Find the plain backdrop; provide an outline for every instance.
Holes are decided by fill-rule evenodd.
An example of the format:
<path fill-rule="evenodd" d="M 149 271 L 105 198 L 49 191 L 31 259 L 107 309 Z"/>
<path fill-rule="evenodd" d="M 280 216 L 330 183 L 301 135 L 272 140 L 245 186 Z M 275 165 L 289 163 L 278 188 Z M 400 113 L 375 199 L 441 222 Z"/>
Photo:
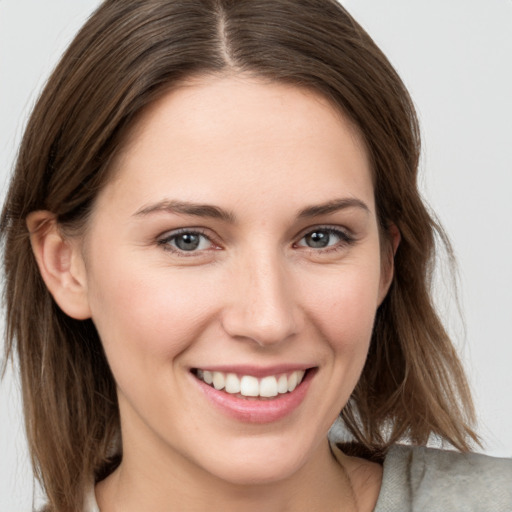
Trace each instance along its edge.
<path fill-rule="evenodd" d="M 346 0 L 344 4 L 387 54 L 410 90 L 418 110 L 424 137 L 421 185 L 427 201 L 437 213 L 452 240 L 459 264 L 460 296 L 465 322 L 464 329 L 444 274 L 440 274 L 438 292 L 440 307 L 465 363 L 473 388 L 486 454 L 512 457 L 512 336 L 510 326 L 512 300 L 512 0 Z M 100 1 L 94 0 L 0 0 L 0 200 L 4 196 L 11 167 L 27 116 L 43 83 L 71 38 Z M 0 511 L 28 511 L 32 509 L 33 483 L 24 441 L 18 383 L 9 371 L 0 387 Z"/>

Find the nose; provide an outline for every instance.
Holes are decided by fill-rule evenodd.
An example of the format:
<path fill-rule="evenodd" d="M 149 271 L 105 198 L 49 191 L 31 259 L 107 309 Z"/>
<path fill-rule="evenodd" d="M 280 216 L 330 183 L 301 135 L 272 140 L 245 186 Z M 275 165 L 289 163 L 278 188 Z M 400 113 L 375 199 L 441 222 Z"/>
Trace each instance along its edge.
<path fill-rule="evenodd" d="M 251 340 L 261 346 L 268 346 L 275 345 L 287 340 L 300 331 L 302 319 L 296 296 L 293 292 L 293 285 L 291 277 L 285 266 L 275 254 L 264 254 L 260 252 L 239 262 L 237 268 L 229 277 L 229 296 L 223 312 L 222 319 L 224 330 L 232 337 L 242 339 Z"/>

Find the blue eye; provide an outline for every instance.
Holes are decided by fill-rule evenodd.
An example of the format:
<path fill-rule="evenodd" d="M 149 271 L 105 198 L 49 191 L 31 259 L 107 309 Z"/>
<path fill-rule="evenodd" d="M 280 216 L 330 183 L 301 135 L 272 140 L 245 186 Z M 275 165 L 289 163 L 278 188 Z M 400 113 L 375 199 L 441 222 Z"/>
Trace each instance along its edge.
<path fill-rule="evenodd" d="M 318 228 L 309 232 L 301 238 L 297 245 L 302 247 L 306 247 L 314 249 L 321 249 L 336 246 L 341 244 L 343 245 L 351 242 L 352 240 L 350 236 L 343 232 L 343 231 L 331 228 Z"/>
<path fill-rule="evenodd" d="M 200 232 L 192 231 L 182 231 L 177 233 L 171 234 L 160 240 L 159 243 L 170 250 L 174 250 L 178 252 L 194 252 L 208 249 L 212 247 L 212 243 L 209 238 Z"/>

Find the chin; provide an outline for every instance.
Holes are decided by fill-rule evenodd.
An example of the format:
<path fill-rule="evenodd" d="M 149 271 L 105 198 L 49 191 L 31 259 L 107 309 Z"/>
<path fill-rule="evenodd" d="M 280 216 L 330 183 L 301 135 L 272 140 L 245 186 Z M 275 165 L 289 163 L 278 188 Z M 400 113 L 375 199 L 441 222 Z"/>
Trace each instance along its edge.
<path fill-rule="evenodd" d="M 226 467 L 217 467 L 216 476 L 220 479 L 235 486 L 246 486 L 269 485 L 280 482 L 287 479 L 297 472 L 303 464 L 298 465 L 293 461 L 282 461 L 277 464 L 261 461 L 254 461 L 240 456 L 239 461 L 226 461 Z"/>
<path fill-rule="evenodd" d="M 208 460 L 198 461 L 206 471 L 223 481 L 237 486 L 260 485 L 266 485 L 286 480 L 300 470 L 311 456 L 310 450 L 304 448 L 305 444 L 297 440 L 291 443 L 287 440 L 273 438 L 272 442 L 254 436 L 228 449 L 210 452 Z"/>

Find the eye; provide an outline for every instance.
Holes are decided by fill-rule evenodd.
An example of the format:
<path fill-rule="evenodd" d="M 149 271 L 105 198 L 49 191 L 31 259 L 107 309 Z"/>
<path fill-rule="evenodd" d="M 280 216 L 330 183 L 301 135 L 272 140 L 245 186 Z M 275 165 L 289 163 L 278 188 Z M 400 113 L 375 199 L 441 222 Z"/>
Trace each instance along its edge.
<path fill-rule="evenodd" d="M 342 230 L 324 227 L 325 228 L 317 228 L 307 233 L 301 238 L 297 244 L 297 246 L 306 247 L 313 249 L 322 249 L 326 248 L 346 245 L 353 242 L 353 238 Z"/>
<path fill-rule="evenodd" d="M 179 230 L 181 231 L 171 233 L 158 241 L 158 244 L 164 246 L 165 249 L 177 252 L 197 252 L 210 249 L 214 247 L 214 245 L 210 239 L 204 234 L 198 231 L 188 230 Z"/>

